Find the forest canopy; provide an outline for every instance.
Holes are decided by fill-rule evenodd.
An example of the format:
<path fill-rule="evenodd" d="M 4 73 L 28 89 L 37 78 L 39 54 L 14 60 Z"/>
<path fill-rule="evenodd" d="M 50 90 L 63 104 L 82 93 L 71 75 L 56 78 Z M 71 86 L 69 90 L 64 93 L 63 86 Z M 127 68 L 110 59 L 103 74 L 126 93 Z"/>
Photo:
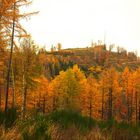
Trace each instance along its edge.
<path fill-rule="evenodd" d="M 41 133 L 36 133 L 41 129 L 44 133 L 44 137 L 50 137 L 44 132 L 49 126 L 49 120 L 55 124 L 50 127 L 54 133 L 55 128 L 59 130 L 60 121 L 64 125 L 74 124 L 73 129 L 80 135 L 78 130 L 76 128 L 81 126 L 84 130 L 86 126 L 90 129 L 97 122 L 96 128 L 103 126 L 108 127 L 107 123 L 109 124 L 109 128 L 114 126 L 110 125 L 110 121 L 118 125 L 112 130 L 112 137 L 114 132 L 116 132 L 117 127 L 122 123 L 135 128 L 140 132 L 140 60 L 136 53 L 130 52 L 121 47 L 112 45 L 107 46 L 105 43 L 91 43 L 91 46 L 83 48 L 62 49 L 62 44 L 60 43 L 52 47 L 50 51 L 48 51 L 35 43 L 32 38 L 22 26 L 19 21 L 36 13 L 21 13 L 20 8 L 27 5 L 31 4 L 32 1 L 28 0 L 1 0 L 0 3 L 0 132 L 4 129 L 6 134 L 9 127 L 10 128 L 15 127 L 15 131 L 19 130 L 16 128 L 25 126 L 24 121 L 29 124 L 28 121 L 32 122 L 34 127 L 30 137 L 32 139 L 37 138 L 38 140 Z M 140 134 L 138 133 L 136 138 L 140 139 Z M 0 133 L 0 138 L 2 137 L 7 138 Z M 26 136 L 23 134 L 24 139 L 27 139 Z M 129 134 L 129 131 L 123 134 Z M 108 128 L 107 132 L 110 132 Z M 71 118 L 75 117 L 74 120 Z M 116 51 L 113 50 L 114 47 Z"/>

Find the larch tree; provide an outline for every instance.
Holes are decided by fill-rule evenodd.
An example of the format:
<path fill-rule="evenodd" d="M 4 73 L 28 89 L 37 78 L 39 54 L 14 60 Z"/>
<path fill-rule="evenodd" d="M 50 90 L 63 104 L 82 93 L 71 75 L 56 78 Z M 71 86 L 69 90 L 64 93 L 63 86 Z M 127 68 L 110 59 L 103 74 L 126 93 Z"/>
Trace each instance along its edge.
<path fill-rule="evenodd" d="M 130 123 L 131 115 L 131 104 L 132 92 L 131 91 L 132 87 L 129 86 L 131 86 L 130 82 L 131 84 L 131 78 L 130 80 L 131 75 L 130 71 L 128 67 L 126 67 L 123 72 L 122 75 L 122 92 L 124 93 L 125 97 L 125 99 L 124 104 L 125 102 L 127 109 L 127 114 L 126 115 L 127 119 L 126 117 L 128 123 L 129 121 Z"/>
<path fill-rule="evenodd" d="M 10 46 L 10 52 L 8 61 L 7 76 L 6 78 L 7 82 L 6 87 L 6 91 L 5 96 L 6 94 L 5 101 L 5 112 L 7 111 L 8 107 L 8 99 L 9 85 L 11 73 L 11 66 L 12 62 L 13 48 L 15 44 L 15 36 L 19 37 L 27 35 L 25 30 L 22 27 L 19 21 L 22 18 L 24 18 L 32 14 L 33 13 L 21 13 L 21 7 L 24 6 L 25 6 L 31 3 L 31 0 L 1 0 L 0 3 L 0 36 L 0 40 L 2 40 L 0 46 L 6 46 L 4 47 Z M 3 37 L 4 36 L 6 37 Z"/>
<path fill-rule="evenodd" d="M 73 109 L 81 111 L 81 95 L 83 91 L 83 87 L 85 86 L 81 86 L 84 84 L 84 80 L 86 79 L 84 75 L 80 70 L 78 67 L 79 66 L 74 66 L 73 69 L 69 69 L 64 72 L 65 71 L 61 71 L 59 75 L 55 77 L 55 78 L 51 83 L 53 91 L 52 93 L 54 94 L 53 99 L 53 105 L 55 109 L 57 108 L 61 108 L 65 109 L 66 108 Z"/>
<path fill-rule="evenodd" d="M 140 68 L 139 68 L 135 71 L 134 75 L 134 79 L 135 85 L 134 83 L 135 93 L 134 92 L 135 96 L 134 94 L 135 99 L 133 100 L 135 100 L 134 105 L 135 105 L 134 109 L 135 107 L 135 120 L 137 125 L 139 123 L 140 125 Z"/>
<path fill-rule="evenodd" d="M 107 114 L 106 113 L 107 119 L 111 119 L 113 117 L 114 109 L 114 105 L 115 97 L 114 99 L 116 91 L 115 90 L 116 79 L 115 78 L 117 74 L 115 68 L 111 67 L 111 68 L 104 71 L 103 73 L 103 77 L 106 77 L 106 80 L 102 81 L 102 85 L 103 83 L 102 87 L 103 89 L 102 91 L 102 103 L 103 101 L 102 105 L 102 109 L 105 113 L 104 109 L 106 108 Z M 105 100 L 104 102 L 105 96 L 103 96 L 103 94 L 105 94 L 106 91 L 106 102 Z M 104 113 L 103 116 L 105 115 Z"/>
<path fill-rule="evenodd" d="M 36 46 L 33 41 L 29 38 L 24 38 L 19 47 L 15 49 L 13 61 L 13 64 L 15 76 L 15 81 L 16 91 L 20 93 L 21 93 L 21 99 L 20 99 L 22 103 L 22 115 L 25 116 L 26 111 L 27 101 L 28 93 L 35 88 L 36 88 L 36 82 L 35 78 L 39 77 L 40 73 L 40 69 L 38 69 L 39 62 L 37 60 L 37 50 Z"/>
<path fill-rule="evenodd" d="M 65 109 L 65 108 L 70 109 L 75 108 L 76 103 L 75 100 L 75 99 L 79 92 L 78 88 L 78 84 L 74 75 L 73 71 L 70 69 L 69 69 L 65 72 L 61 72 L 60 75 L 56 76 L 56 77 L 52 82 L 55 92 L 56 95 L 54 95 L 55 101 L 57 104 L 58 108 Z"/>
<path fill-rule="evenodd" d="M 30 107 L 31 109 L 33 108 L 38 112 L 40 112 L 45 113 L 49 111 L 49 98 L 50 100 L 49 95 L 49 82 L 47 78 L 46 79 L 43 75 L 39 77 L 34 79 L 37 83 L 37 85 L 35 89 L 30 92 L 33 92 L 29 94 L 29 101 L 27 105 L 29 109 Z"/>
<path fill-rule="evenodd" d="M 85 108 L 83 108 L 86 112 L 86 116 L 87 114 L 90 118 L 92 117 L 98 119 L 99 119 L 100 115 L 99 114 L 100 110 L 101 100 L 100 101 L 101 97 L 99 91 L 99 85 L 97 79 L 91 75 L 87 78 L 87 84 L 86 89 L 84 103 L 85 101 L 84 105 L 85 103 Z"/>
<path fill-rule="evenodd" d="M 106 111 L 106 108 L 104 107 L 106 107 L 107 93 L 106 94 L 107 90 L 106 92 L 107 89 L 105 81 L 106 83 L 106 71 L 103 71 L 101 74 L 99 83 L 100 85 L 101 100 L 101 117 L 103 121 L 106 117 L 106 113 L 105 115 Z"/>

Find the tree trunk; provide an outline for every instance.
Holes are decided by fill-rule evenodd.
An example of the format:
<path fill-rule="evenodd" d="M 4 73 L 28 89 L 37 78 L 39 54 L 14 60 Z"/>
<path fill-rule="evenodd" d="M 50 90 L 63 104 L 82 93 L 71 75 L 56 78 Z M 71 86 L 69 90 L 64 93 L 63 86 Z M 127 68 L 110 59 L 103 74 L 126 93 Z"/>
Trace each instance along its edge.
<path fill-rule="evenodd" d="M 12 79 L 12 106 L 14 109 L 16 105 L 15 94 L 15 80 L 14 76 L 13 67 L 12 68 L 12 77 L 11 75 Z"/>
<path fill-rule="evenodd" d="M 24 119 L 26 111 L 26 107 L 27 93 L 27 87 L 24 73 L 23 75 L 23 87 L 22 100 L 22 116 Z"/>
<path fill-rule="evenodd" d="M 137 125 L 138 118 L 137 113 L 138 115 L 137 105 L 138 107 L 137 102 L 137 90 L 135 93 L 135 99 L 136 105 L 135 103 L 136 107 L 135 105 L 136 113 L 135 115 L 136 119 L 136 123 Z"/>
<path fill-rule="evenodd" d="M 36 109 L 36 99 L 34 95 L 34 109 Z"/>
<path fill-rule="evenodd" d="M 5 101 L 5 110 L 4 108 L 5 112 L 7 112 L 8 106 L 8 101 L 9 87 L 10 78 L 11 68 L 12 56 L 13 52 L 14 40 L 15 26 L 15 17 L 13 17 L 12 31 L 11 44 L 10 54 L 8 67 L 7 76 L 6 80 L 7 80 L 6 88 Z M 16 2 L 15 4 L 14 2 L 14 14 L 15 12 Z"/>
<path fill-rule="evenodd" d="M 41 110 L 41 93 L 39 91 L 39 101 L 38 99 L 39 110 Z"/>
<path fill-rule="evenodd" d="M 130 113 L 130 120 L 132 124 L 132 122 L 133 110 L 133 93 L 131 96 L 131 100 Z"/>
<path fill-rule="evenodd" d="M 112 89 L 109 89 L 109 106 L 108 117 L 109 121 L 112 117 Z"/>
<path fill-rule="evenodd" d="M 130 98 L 128 94 L 127 101 L 127 120 L 129 124 L 130 120 L 130 112 L 131 114 L 130 109 Z"/>
<path fill-rule="evenodd" d="M 26 106 L 27 94 L 27 90 L 26 86 L 24 91 L 23 98 L 23 102 L 22 113 L 24 115 L 22 115 L 24 119 L 26 111 Z"/>
<path fill-rule="evenodd" d="M 104 90 L 103 88 L 102 99 L 102 116 L 101 117 L 103 121 L 104 118 Z"/>
<path fill-rule="evenodd" d="M 90 97 L 90 110 L 89 115 L 91 119 L 92 116 L 92 97 Z"/>
<path fill-rule="evenodd" d="M 140 98 L 139 100 L 139 126 L 140 124 Z"/>
<path fill-rule="evenodd" d="M 46 102 L 45 96 L 44 95 L 43 104 L 43 113 L 45 114 Z"/>
<path fill-rule="evenodd" d="M 1 96 L 2 93 L 1 88 L 1 84 L 0 87 L 0 108 L 1 110 L 2 98 L 2 94 Z"/>

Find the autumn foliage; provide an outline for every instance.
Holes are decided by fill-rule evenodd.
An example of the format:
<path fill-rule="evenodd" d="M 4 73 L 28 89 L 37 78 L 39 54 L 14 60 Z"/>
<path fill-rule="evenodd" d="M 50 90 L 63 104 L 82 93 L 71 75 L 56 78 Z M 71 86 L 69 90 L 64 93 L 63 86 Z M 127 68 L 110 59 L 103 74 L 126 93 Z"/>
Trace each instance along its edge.
<path fill-rule="evenodd" d="M 110 46 L 108 51 L 105 44 L 92 45 L 91 47 L 80 49 L 62 49 L 61 43 L 58 43 L 57 47 L 52 46 L 51 51 L 46 51 L 46 49 L 37 46 L 21 25 L 19 21 L 33 14 L 34 13 L 21 13 L 20 8 L 31 3 L 31 0 L 0 0 L 0 111 L 5 111 L 6 119 L 8 115 L 8 109 L 15 109 L 18 113 L 20 118 L 26 118 L 31 113 L 48 114 L 59 111 L 63 114 L 63 110 L 79 113 L 83 115 L 82 119 L 88 117 L 91 122 L 90 118 L 100 121 L 107 121 L 114 120 L 118 122 L 123 122 L 130 124 L 140 125 L 140 62 L 137 56 L 132 52 L 127 53 L 127 51 L 121 48 L 117 47 L 117 52 L 112 51 L 113 46 Z"/>

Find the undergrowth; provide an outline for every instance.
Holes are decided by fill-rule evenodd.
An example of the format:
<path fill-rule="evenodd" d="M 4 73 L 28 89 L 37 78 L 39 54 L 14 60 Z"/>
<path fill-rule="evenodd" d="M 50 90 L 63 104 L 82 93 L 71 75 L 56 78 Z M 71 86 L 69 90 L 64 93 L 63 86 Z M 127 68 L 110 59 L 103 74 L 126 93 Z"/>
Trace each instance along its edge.
<path fill-rule="evenodd" d="M 63 140 L 65 139 L 70 140 L 85 140 L 89 139 L 90 140 L 97 140 L 95 139 L 102 140 L 116 140 L 114 139 L 121 140 L 130 140 L 128 139 L 135 140 L 139 140 L 140 138 L 140 127 L 138 126 L 128 124 L 124 122 L 118 123 L 113 119 L 112 119 L 108 121 L 96 121 L 93 119 L 89 117 L 83 116 L 79 113 L 71 110 L 58 110 L 46 115 L 39 113 L 35 115 L 31 115 L 27 117 L 24 119 L 20 119 L 16 120 L 17 116 L 17 113 L 9 110 L 9 121 L 8 118 L 4 120 L 5 115 L 1 112 L 0 113 L 0 121 L 1 125 L 3 124 L 5 120 L 6 120 L 5 124 L 7 125 L 8 129 L 7 133 L 3 135 L 1 133 L 0 135 L 0 139 L 5 140 L 12 139 L 13 135 L 15 138 L 15 140 L 21 139 L 24 140 L 58 140 L 56 139 Z"/>

